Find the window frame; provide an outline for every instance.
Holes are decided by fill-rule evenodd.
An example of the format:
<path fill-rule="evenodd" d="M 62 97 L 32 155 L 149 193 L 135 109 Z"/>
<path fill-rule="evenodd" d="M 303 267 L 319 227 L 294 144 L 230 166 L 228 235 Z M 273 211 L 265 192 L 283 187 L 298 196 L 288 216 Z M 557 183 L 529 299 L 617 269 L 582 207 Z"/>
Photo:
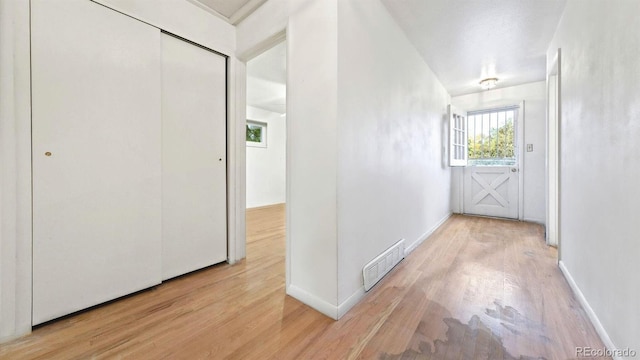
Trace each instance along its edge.
<path fill-rule="evenodd" d="M 245 139 L 248 137 L 246 136 L 249 126 L 259 126 L 261 129 L 261 138 L 259 142 L 254 141 L 246 140 L 246 145 L 250 147 L 256 147 L 267 148 L 267 141 L 268 123 L 251 119 L 247 119 L 245 129 Z"/>
<path fill-rule="evenodd" d="M 520 157 L 519 149 L 520 145 L 519 122 L 520 112 L 524 104 L 512 105 L 468 111 L 466 120 L 467 122 L 467 131 L 469 127 L 469 117 L 474 116 L 504 112 L 513 111 L 513 164 L 473 164 L 469 165 L 469 161 L 468 154 L 469 150 L 467 147 L 467 166 L 515 166 L 519 163 Z M 468 130 L 467 132 L 467 138 L 469 135 Z M 492 158 L 485 158 L 489 160 Z M 505 125 L 506 123 L 506 117 L 505 119 Z"/>
<path fill-rule="evenodd" d="M 467 166 L 468 158 L 467 135 L 467 113 L 459 110 L 451 105 L 448 105 L 449 129 L 449 167 L 463 167 Z"/>

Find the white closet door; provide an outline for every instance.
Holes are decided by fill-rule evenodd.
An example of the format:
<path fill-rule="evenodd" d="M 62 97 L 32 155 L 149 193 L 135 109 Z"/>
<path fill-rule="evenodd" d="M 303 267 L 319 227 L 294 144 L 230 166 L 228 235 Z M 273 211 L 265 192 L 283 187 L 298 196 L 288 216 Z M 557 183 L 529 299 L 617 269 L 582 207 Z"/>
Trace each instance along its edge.
<path fill-rule="evenodd" d="M 227 260 L 226 221 L 226 58 L 167 34 L 162 34 L 162 207 L 163 214 L 162 227 L 162 279 L 166 279 Z"/>
<path fill-rule="evenodd" d="M 33 166 L 33 325 L 157 284 L 161 281 L 161 76 L 160 30 L 86 0 L 51 1 L 47 0 L 32 0 Z"/>

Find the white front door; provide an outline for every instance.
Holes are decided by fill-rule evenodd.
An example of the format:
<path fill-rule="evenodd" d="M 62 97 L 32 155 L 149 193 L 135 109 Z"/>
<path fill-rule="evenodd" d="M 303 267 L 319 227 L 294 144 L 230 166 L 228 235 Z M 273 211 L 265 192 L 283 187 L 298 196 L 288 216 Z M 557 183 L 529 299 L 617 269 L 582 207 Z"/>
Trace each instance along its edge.
<path fill-rule="evenodd" d="M 518 168 L 514 166 L 469 166 L 464 169 L 464 212 L 468 214 L 518 219 Z"/>
<path fill-rule="evenodd" d="M 518 113 L 522 105 L 502 108 L 468 112 L 466 119 L 466 165 L 463 170 L 463 213 L 477 215 L 519 219 L 519 159 L 517 130 L 518 126 Z"/>

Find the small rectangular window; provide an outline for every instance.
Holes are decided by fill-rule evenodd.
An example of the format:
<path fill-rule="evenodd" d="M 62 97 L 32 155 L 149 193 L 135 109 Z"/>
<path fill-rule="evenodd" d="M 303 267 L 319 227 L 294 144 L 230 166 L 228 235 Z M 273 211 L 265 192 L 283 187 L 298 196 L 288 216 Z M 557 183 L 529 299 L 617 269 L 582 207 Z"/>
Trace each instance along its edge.
<path fill-rule="evenodd" d="M 260 122 L 252 120 L 247 120 L 246 127 L 246 142 L 247 146 L 260 147 L 267 147 L 267 123 Z"/>

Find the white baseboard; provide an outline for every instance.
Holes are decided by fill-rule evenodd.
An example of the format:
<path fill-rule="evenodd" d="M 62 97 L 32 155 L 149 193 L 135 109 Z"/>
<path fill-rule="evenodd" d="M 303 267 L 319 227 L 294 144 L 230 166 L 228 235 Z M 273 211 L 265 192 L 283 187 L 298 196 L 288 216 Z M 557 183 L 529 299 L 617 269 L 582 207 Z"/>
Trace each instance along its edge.
<path fill-rule="evenodd" d="M 426 232 L 422 235 L 415 241 L 411 244 L 405 248 L 405 257 L 411 253 L 413 251 L 429 237 L 450 217 L 454 214 L 450 212 L 431 228 Z"/>
<path fill-rule="evenodd" d="M 346 300 L 338 306 L 338 320 L 349 311 L 353 307 L 360 302 L 364 296 L 365 292 L 364 287 L 361 287 Z"/>
<path fill-rule="evenodd" d="M 338 307 L 302 289 L 295 286 L 296 285 L 289 284 L 286 289 L 286 293 L 323 314 L 335 320 L 338 320 L 339 309 Z"/>
<path fill-rule="evenodd" d="M 547 220 L 543 219 L 533 218 L 529 218 L 525 217 L 523 220 L 523 221 L 528 222 L 539 224 L 544 226 L 546 225 L 545 222 Z"/>
<path fill-rule="evenodd" d="M 581 305 L 582 306 L 598 334 L 606 347 L 610 350 L 617 349 L 598 317 L 590 305 L 568 270 L 563 261 L 559 261 L 559 267 L 561 271 L 575 295 Z M 617 360 L 622 360 L 622 357 L 613 357 Z"/>
<path fill-rule="evenodd" d="M 349 311 L 353 307 L 360 302 L 365 295 L 364 287 L 361 287 L 348 298 L 338 306 L 336 306 L 294 285 L 290 284 L 286 288 L 286 293 L 323 314 L 335 320 L 339 319 Z M 405 257 L 414 250 L 440 227 L 453 213 L 448 213 L 447 215 L 409 246 L 405 248 Z"/>
<path fill-rule="evenodd" d="M 29 335 L 32 331 L 31 325 L 27 328 L 20 329 L 10 335 L 8 335 L 0 337 L 0 344 L 3 344 L 14 340 L 24 336 Z"/>
<path fill-rule="evenodd" d="M 366 292 L 364 287 L 361 287 L 346 300 L 338 306 L 338 319 L 342 317 L 345 314 L 363 298 Z M 439 228 L 453 213 L 449 213 L 442 218 L 442 219 L 410 245 L 405 248 L 404 255 L 405 257 L 414 250 L 421 244 Z"/>

